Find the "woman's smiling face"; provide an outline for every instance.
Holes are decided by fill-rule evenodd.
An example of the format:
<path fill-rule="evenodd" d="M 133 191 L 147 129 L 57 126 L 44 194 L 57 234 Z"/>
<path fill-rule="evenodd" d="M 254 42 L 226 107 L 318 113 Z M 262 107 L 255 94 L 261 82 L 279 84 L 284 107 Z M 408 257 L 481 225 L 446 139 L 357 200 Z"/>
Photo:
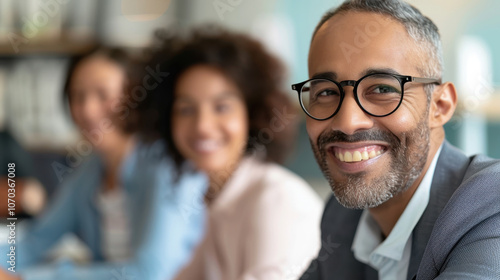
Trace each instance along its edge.
<path fill-rule="evenodd" d="M 191 67 L 182 74 L 177 81 L 175 89 L 175 98 L 172 115 L 172 132 L 175 145 L 183 157 L 193 162 L 198 169 L 212 174 L 232 172 L 232 169 L 243 156 L 247 144 L 249 127 L 247 109 L 241 93 L 237 86 L 222 73 L 215 68 L 202 65 Z"/>
<path fill-rule="evenodd" d="M 113 128 L 116 124 L 117 118 L 113 107 L 124 98 L 124 84 L 126 77 L 124 70 L 116 63 L 104 57 L 99 56 L 95 56 L 84 59 L 77 65 L 71 79 L 69 90 L 69 100 L 72 117 L 79 129 L 86 135 L 103 135 L 100 137 L 89 137 L 88 139 L 98 150 L 104 150 L 116 144 L 115 142 L 117 135 L 123 133 L 118 129 L 110 129 L 106 131 L 102 131 L 103 123 L 111 123 Z"/>

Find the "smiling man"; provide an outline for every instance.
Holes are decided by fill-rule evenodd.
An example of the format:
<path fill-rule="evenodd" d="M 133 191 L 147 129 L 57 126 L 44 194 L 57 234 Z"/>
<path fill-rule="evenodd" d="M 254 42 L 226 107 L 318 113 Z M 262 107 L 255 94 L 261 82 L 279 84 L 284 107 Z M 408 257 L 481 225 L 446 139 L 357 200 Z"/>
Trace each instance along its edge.
<path fill-rule="evenodd" d="M 344 2 L 341 6 L 325 14 L 313 34 L 308 61 L 310 79 L 291 86 L 298 93 L 301 105 L 307 116 L 307 131 L 318 163 L 331 186 L 334 195 L 327 204 L 321 225 L 323 245 L 317 258 L 300 279 L 500 279 L 500 161 L 481 156 L 468 157 L 445 141 L 443 125 L 450 120 L 456 108 L 457 96 L 454 84 L 441 81 L 443 64 L 440 36 L 434 23 L 409 4 L 395 0 L 354 0 Z"/>

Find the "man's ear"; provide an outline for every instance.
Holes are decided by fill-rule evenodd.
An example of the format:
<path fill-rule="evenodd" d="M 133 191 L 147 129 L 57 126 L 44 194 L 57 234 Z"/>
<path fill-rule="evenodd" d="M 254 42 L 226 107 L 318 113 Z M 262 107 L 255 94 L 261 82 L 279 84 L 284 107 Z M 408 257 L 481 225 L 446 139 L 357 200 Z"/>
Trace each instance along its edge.
<path fill-rule="evenodd" d="M 452 83 L 448 82 L 440 85 L 435 88 L 431 98 L 431 101 L 429 115 L 429 124 L 430 128 L 440 127 L 447 123 L 452 117 L 455 111 L 457 104 L 457 95 L 455 87 Z"/>

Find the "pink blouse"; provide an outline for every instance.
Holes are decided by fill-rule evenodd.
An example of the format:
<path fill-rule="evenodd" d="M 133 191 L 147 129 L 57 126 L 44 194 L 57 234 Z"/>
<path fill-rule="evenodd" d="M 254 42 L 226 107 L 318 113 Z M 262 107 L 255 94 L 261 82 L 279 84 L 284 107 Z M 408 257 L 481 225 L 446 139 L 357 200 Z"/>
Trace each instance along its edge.
<path fill-rule="evenodd" d="M 323 202 L 305 181 L 284 168 L 272 163 L 263 163 L 255 158 L 251 157 L 244 159 L 219 195 L 208 208 L 208 223 L 204 239 L 196 250 L 192 259 L 176 278 L 178 280 L 204 279 L 209 280 L 297 279 L 307 268 L 310 262 L 318 253 L 320 246 L 320 223 L 323 207 Z"/>

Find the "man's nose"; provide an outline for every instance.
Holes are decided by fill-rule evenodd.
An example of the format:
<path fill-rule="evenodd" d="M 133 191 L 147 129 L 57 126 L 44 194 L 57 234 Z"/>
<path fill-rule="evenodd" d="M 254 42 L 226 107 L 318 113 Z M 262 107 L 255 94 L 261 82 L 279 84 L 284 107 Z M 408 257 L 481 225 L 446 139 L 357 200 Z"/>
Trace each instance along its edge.
<path fill-rule="evenodd" d="M 337 130 L 342 132 L 348 135 L 354 135 L 357 131 L 369 129 L 373 127 L 373 121 L 372 117 L 362 110 L 356 101 L 354 97 L 353 87 L 348 86 L 344 87 L 345 95 L 343 101 L 339 110 L 335 116 L 331 120 L 331 126 L 333 130 Z"/>

